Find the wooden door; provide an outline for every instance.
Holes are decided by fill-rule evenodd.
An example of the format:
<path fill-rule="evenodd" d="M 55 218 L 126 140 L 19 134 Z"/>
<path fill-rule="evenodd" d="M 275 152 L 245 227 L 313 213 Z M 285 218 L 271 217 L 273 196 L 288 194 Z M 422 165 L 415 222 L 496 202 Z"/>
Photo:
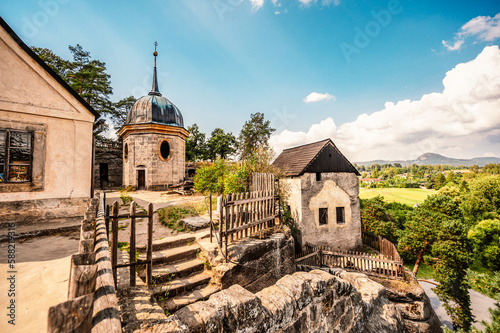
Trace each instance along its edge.
<path fill-rule="evenodd" d="M 145 188 L 145 170 L 138 170 L 137 182 L 138 184 L 138 190 L 144 190 Z"/>

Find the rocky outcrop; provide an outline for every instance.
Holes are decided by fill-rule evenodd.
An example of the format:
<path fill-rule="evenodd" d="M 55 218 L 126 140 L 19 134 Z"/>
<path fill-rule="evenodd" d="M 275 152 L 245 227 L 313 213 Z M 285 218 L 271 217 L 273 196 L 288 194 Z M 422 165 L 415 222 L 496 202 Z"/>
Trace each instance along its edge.
<path fill-rule="evenodd" d="M 225 289 L 237 283 L 251 292 L 257 292 L 264 288 L 272 285 L 282 277 L 295 271 L 294 260 L 294 243 L 293 239 L 289 233 L 276 233 L 264 239 L 249 238 L 239 241 L 237 244 L 228 246 L 228 263 L 220 253 L 207 255 L 212 264 L 214 273 L 216 277 L 214 282 L 221 286 L 221 289 Z"/>
<path fill-rule="evenodd" d="M 298 272 L 279 279 L 276 284 L 254 294 L 238 285 L 234 285 L 227 289 L 212 295 L 208 301 L 194 303 L 182 309 L 162 323 L 142 330 L 145 332 L 291 332 L 404 332 L 403 318 L 394 304 L 388 300 L 384 287 L 361 274 L 347 272 L 344 279 L 319 270 L 308 272 Z"/>
<path fill-rule="evenodd" d="M 374 279 L 384 285 L 389 300 L 394 303 L 403 316 L 406 331 L 410 333 L 442 333 L 441 323 L 434 310 L 427 295 L 423 289 L 418 283 L 414 275 L 408 270 L 404 270 L 409 280 L 404 282 L 396 280 L 378 279 Z"/>

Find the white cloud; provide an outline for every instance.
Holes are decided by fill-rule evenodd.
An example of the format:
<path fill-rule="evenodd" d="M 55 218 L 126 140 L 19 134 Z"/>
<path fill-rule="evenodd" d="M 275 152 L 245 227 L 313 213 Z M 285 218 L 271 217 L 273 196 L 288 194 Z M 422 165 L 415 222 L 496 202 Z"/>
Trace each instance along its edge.
<path fill-rule="evenodd" d="M 498 46 L 487 46 L 473 61 L 458 64 L 455 68 L 447 72 L 443 82 L 444 87 L 443 91 L 423 95 L 419 100 L 403 100 L 395 103 L 387 102 L 382 110 L 369 114 L 361 114 L 355 121 L 336 126 L 332 118 L 328 118 L 312 126 L 307 132 L 293 132 L 285 130 L 271 137 L 270 143 L 278 153 L 283 149 L 324 139 L 329 136 L 351 161 L 364 161 L 378 159 L 413 159 L 426 152 L 438 153 L 452 157 L 465 156 L 473 157 L 480 156 L 489 151 L 498 151 L 500 147 L 500 51 Z"/>
<path fill-rule="evenodd" d="M 482 41 L 492 41 L 500 37 L 500 12 L 493 17 L 487 16 L 479 16 L 472 19 L 462 26 L 460 30 L 456 33 L 454 38 L 454 42 L 450 43 L 443 40 L 442 43 L 447 49 L 451 51 L 458 50 L 464 43 L 466 37 L 474 36 L 478 39 Z"/>
<path fill-rule="evenodd" d="M 281 2 L 280 4 L 279 0 L 272 0 L 272 4 L 276 7 L 281 7 Z"/>
<path fill-rule="evenodd" d="M 302 4 L 300 5 L 308 6 L 312 3 L 316 1 L 317 0 L 300 0 L 298 1 Z"/>
<path fill-rule="evenodd" d="M 323 94 L 315 92 L 311 92 L 305 99 L 304 97 L 304 102 L 307 103 L 316 102 L 324 100 L 331 100 L 335 101 L 337 99 L 333 95 L 326 93 Z"/>
<path fill-rule="evenodd" d="M 442 39 L 442 44 L 450 51 L 458 50 L 463 45 L 464 41 L 462 40 L 457 40 L 453 43 L 449 43 L 443 40 Z"/>
<path fill-rule="evenodd" d="M 264 2 L 264 0 L 250 0 L 250 2 L 252 6 L 252 10 L 256 11 L 257 10 L 258 10 L 263 6 Z"/>
<path fill-rule="evenodd" d="M 275 11 L 275 15 L 279 15 L 281 13 L 279 11 Z"/>

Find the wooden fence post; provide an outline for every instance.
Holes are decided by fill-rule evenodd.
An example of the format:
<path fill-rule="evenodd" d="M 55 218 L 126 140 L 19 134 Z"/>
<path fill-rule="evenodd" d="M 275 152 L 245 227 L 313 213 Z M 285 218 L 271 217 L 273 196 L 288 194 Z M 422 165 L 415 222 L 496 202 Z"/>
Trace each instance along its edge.
<path fill-rule="evenodd" d="M 93 251 L 92 253 L 86 253 L 74 255 L 71 256 L 70 271 L 68 286 L 68 300 L 76 298 L 95 291 L 97 272 L 97 266 L 95 263 L 95 259 L 96 255 Z"/>
<path fill-rule="evenodd" d="M 130 207 L 130 258 L 129 262 L 131 264 L 129 268 L 130 272 L 130 286 L 136 286 L 136 266 L 134 265 L 136 261 L 136 221 L 135 217 L 136 213 L 136 205 L 135 201 L 132 201 Z"/>
<path fill-rule="evenodd" d="M 49 308 L 48 315 L 48 327 L 47 331 L 50 333 L 70 332 L 79 333 L 84 333 L 91 332 L 92 328 L 93 307 L 94 299 L 94 293 L 91 293 L 56 305 Z"/>
<path fill-rule="evenodd" d="M 113 204 L 112 227 L 112 240 L 111 259 L 112 269 L 114 282 L 115 284 L 115 289 L 117 286 L 117 263 L 118 241 L 118 220 L 119 206 L 117 201 L 116 200 Z"/>
<path fill-rule="evenodd" d="M 153 205 L 151 202 L 148 206 L 148 215 L 147 238 L 147 259 L 148 261 L 146 275 L 146 283 L 148 287 L 152 284 L 152 268 L 153 264 L 152 259 L 152 247 L 153 225 Z"/>

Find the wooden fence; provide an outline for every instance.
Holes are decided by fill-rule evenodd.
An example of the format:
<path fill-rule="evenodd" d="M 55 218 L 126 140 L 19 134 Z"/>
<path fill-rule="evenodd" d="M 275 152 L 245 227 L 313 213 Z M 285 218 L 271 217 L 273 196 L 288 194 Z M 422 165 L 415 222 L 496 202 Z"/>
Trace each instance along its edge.
<path fill-rule="evenodd" d="M 268 173 L 252 173 L 251 176 L 250 188 L 250 192 L 270 191 L 274 192 L 275 188 L 275 178 L 274 174 Z"/>
<path fill-rule="evenodd" d="M 115 280 L 115 286 L 116 288 L 117 274 L 117 268 L 125 267 L 129 267 L 130 275 L 130 286 L 136 286 L 136 266 L 141 265 L 146 265 L 146 282 L 147 286 L 150 286 L 152 282 L 152 245 L 153 223 L 153 205 L 151 202 L 148 206 L 148 214 L 136 214 L 136 204 L 133 200 L 130 205 L 130 212 L 127 214 L 119 214 L 119 205 L 117 201 L 115 201 L 112 208 L 112 215 L 108 216 L 112 219 L 112 242 L 111 261 L 113 276 Z M 118 222 L 119 218 L 130 218 L 130 259 L 129 263 L 121 264 L 117 264 L 118 244 L 118 232 L 119 234 Z M 146 260 L 136 260 L 136 218 L 148 218 L 147 231 Z M 108 208 L 106 212 L 110 212 Z"/>
<path fill-rule="evenodd" d="M 381 254 L 375 255 L 352 251 L 337 251 L 325 246 L 313 246 L 307 243 L 304 250 L 301 254 L 296 255 L 296 262 L 297 266 L 340 268 L 350 271 L 358 271 L 370 275 L 382 276 L 388 278 L 401 279 L 404 277 L 403 272 L 403 262 L 391 260 Z"/>
<path fill-rule="evenodd" d="M 111 264 L 103 208 L 103 201 L 98 194 L 90 201 L 84 216 L 81 227 L 79 247 L 79 254 L 71 256 L 70 271 L 68 283 L 68 301 L 49 307 L 47 332 L 89 332 L 96 333 L 107 332 L 116 333 L 121 332 L 121 326 L 116 295 L 115 283 L 111 271 Z"/>
<path fill-rule="evenodd" d="M 276 198 L 273 191 L 261 191 L 257 192 L 250 192 L 226 195 L 223 199 L 220 209 L 219 241 L 222 250 L 222 242 L 225 242 L 225 252 L 227 255 L 227 247 L 228 243 L 263 232 L 264 230 L 275 226 L 275 220 L 277 216 L 275 210 L 275 202 Z"/>
<path fill-rule="evenodd" d="M 363 243 L 373 248 L 378 251 L 388 259 L 395 261 L 403 262 L 399 254 L 395 245 L 391 242 L 386 239 L 367 231 L 362 231 L 362 237 Z"/>

